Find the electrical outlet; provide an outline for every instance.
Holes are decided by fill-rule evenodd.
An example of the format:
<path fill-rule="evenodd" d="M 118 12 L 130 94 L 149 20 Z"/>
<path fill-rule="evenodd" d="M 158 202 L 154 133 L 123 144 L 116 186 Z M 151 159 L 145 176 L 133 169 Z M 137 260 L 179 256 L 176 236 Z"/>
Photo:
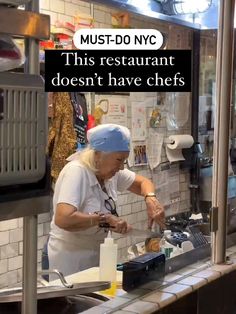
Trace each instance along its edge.
<path fill-rule="evenodd" d="M 170 200 L 170 204 L 172 204 L 176 203 L 180 201 L 180 197 L 176 197 L 178 198 L 174 198 Z"/>
<path fill-rule="evenodd" d="M 170 163 L 168 162 L 164 164 L 161 166 L 161 171 L 168 170 L 170 169 Z"/>

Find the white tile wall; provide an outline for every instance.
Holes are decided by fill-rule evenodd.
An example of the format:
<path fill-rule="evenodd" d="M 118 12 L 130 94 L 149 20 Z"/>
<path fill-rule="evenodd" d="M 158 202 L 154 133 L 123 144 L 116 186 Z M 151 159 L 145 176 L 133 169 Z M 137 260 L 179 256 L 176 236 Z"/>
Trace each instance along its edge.
<path fill-rule="evenodd" d="M 8 286 L 8 284 L 7 273 L 3 273 L 5 274 L 0 275 L 0 289 L 2 288 L 6 288 L 4 287 Z"/>
<path fill-rule="evenodd" d="M 18 269 L 22 267 L 23 263 L 22 256 L 15 256 L 17 257 L 9 258 L 8 261 L 8 269 L 9 271 Z"/>
<path fill-rule="evenodd" d="M 9 231 L 3 231 L 5 232 L 0 232 L 0 246 L 5 245 L 9 243 L 10 236 L 9 235 Z"/>
<path fill-rule="evenodd" d="M 0 224 L 0 231 L 6 231 L 17 228 L 18 224 L 17 219 L 11 219 L 13 220 L 1 221 Z"/>
<path fill-rule="evenodd" d="M 140 202 L 136 202 L 131 205 L 131 209 L 132 213 L 137 213 L 141 211 L 142 211 L 142 203 Z"/>
<path fill-rule="evenodd" d="M 19 218 L 18 220 L 17 218 L 18 224 L 18 228 L 22 228 L 23 226 L 23 218 Z"/>
<path fill-rule="evenodd" d="M 22 278 L 23 274 L 22 273 L 22 269 L 18 269 L 17 272 L 17 282 L 22 282 Z"/>
<path fill-rule="evenodd" d="M 119 206 L 124 205 L 128 204 L 127 203 L 127 194 L 120 194 L 119 197 L 118 202 Z"/>
<path fill-rule="evenodd" d="M 64 2 L 71 2 L 75 4 L 81 8 L 82 7 L 86 7 L 90 9 L 91 6 L 90 1 L 85 1 L 73 0 L 69 1 L 67 0 Z"/>
<path fill-rule="evenodd" d="M 121 209 L 122 210 L 121 215 L 124 216 L 131 214 L 132 210 L 132 208 L 131 204 L 129 204 L 122 206 Z"/>
<path fill-rule="evenodd" d="M 90 14 L 90 8 L 88 7 L 80 7 L 77 5 L 73 3 L 65 3 L 65 10 L 64 14 L 70 16 L 75 16 L 76 14 L 83 13 L 91 15 Z"/>
<path fill-rule="evenodd" d="M 39 11 L 43 14 L 49 15 L 50 17 L 50 21 L 51 25 L 55 25 L 55 23 L 58 19 L 58 13 L 49 11 L 50 10 L 42 9 Z"/>
<path fill-rule="evenodd" d="M 8 286 L 11 287 L 15 286 L 17 283 L 17 277 L 18 279 L 17 274 L 17 270 L 14 270 L 7 273 L 7 278 Z"/>
<path fill-rule="evenodd" d="M 65 13 L 65 2 L 61 0 L 50 0 L 50 4 L 49 9 L 51 11 L 53 11 L 57 13 Z"/>
<path fill-rule="evenodd" d="M 38 215 L 38 223 L 44 223 L 50 221 L 51 217 L 51 215 L 48 211 L 48 213 L 45 213 Z"/>
<path fill-rule="evenodd" d="M 38 237 L 43 236 L 44 232 L 43 231 L 43 224 L 38 224 Z"/>
<path fill-rule="evenodd" d="M 10 233 L 10 243 L 22 241 L 23 239 L 23 228 L 17 228 L 19 229 L 11 230 Z"/>
<path fill-rule="evenodd" d="M 40 0 L 39 4 L 41 9 L 50 10 L 50 0 Z"/>
<path fill-rule="evenodd" d="M 74 23 L 74 19 L 71 15 L 70 17 L 67 15 L 58 13 L 58 20 L 62 22 L 68 22 L 73 24 Z"/>
<path fill-rule="evenodd" d="M 38 249 L 42 249 L 47 240 L 47 235 L 45 235 L 38 238 Z"/>
<path fill-rule="evenodd" d="M 0 256 L 1 260 L 4 259 L 5 259 L 16 256 L 19 254 L 19 247 L 18 242 L 14 242 L 16 243 L 11 243 L 7 245 L 3 246 L 1 246 L 0 251 Z"/>
<path fill-rule="evenodd" d="M 23 242 L 19 242 L 18 245 L 19 245 L 18 249 L 19 247 L 19 255 L 22 255 L 23 253 Z"/>
<path fill-rule="evenodd" d="M 50 228 L 50 222 L 45 222 L 43 225 L 43 234 L 45 235 L 49 234 Z"/>
<path fill-rule="evenodd" d="M 1 259 L 0 262 L 0 274 L 6 273 L 8 269 L 8 260 L 6 259 Z"/>

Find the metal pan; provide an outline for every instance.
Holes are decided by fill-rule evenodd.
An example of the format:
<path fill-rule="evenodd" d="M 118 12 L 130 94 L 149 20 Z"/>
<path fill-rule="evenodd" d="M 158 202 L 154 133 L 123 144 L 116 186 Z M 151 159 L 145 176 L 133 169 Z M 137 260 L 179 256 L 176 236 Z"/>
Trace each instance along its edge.
<path fill-rule="evenodd" d="M 37 289 L 37 299 L 47 299 L 59 297 L 70 296 L 74 295 L 83 294 L 104 290 L 110 288 L 110 281 L 95 281 L 93 282 L 89 282 L 79 283 L 73 284 L 73 288 L 67 288 L 59 286 L 55 286 L 39 287 Z M 18 287 L 20 288 L 16 288 L 0 290 L 0 303 L 18 302 L 22 302 L 22 287 Z"/>

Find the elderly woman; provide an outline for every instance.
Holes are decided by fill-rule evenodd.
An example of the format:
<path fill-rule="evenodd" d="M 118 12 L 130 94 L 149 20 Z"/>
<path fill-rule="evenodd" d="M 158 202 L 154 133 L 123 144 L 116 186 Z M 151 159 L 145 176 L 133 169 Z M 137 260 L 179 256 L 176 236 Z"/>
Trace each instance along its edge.
<path fill-rule="evenodd" d="M 143 196 L 146 203 L 150 227 L 155 220 L 162 228 L 164 223 L 164 212 L 163 208 L 156 198 L 154 185 L 151 181 L 144 177 L 136 174 L 128 169 L 124 169 L 124 165 L 129 155 L 130 134 L 128 128 L 113 124 L 104 124 L 88 130 L 88 138 L 89 146 L 80 153 L 75 153 L 68 164 L 61 171 L 56 183 L 53 201 L 54 215 L 52 220 L 49 240 L 48 245 L 49 269 L 59 269 L 65 276 L 94 266 L 98 266 L 99 256 L 99 247 L 101 242 L 103 242 L 106 232 L 100 226 L 106 224 L 110 226 L 114 232 L 124 234 L 129 232 L 132 228 L 126 221 L 118 217 L 116 206 L 117 196 L 117 191 L 129 190 L 129 191 Z"/>

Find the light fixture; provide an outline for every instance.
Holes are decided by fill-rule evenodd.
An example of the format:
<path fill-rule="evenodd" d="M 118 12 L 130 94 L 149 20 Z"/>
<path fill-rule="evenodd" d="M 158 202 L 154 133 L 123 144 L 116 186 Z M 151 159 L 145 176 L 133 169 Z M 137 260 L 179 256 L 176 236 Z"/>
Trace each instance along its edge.
<path fill-rule="evenodd" d="M 162 1 L 163 9 L 165 13 L 171 15 L 176 14 L 174 15 L 181 14 L 191 14 L 202 13 L 208 10 L 212 4 L 212 0 L 166 0 Z"/>
<path fill-rule="evenodd" d="M 128 4 L 141 9 L 144 11 L 146 10 L 150 10 L 150 0 L 142 1 L 142 6 L 140 6 L 140 0 L 128 0 L 127 3 Z"/>

